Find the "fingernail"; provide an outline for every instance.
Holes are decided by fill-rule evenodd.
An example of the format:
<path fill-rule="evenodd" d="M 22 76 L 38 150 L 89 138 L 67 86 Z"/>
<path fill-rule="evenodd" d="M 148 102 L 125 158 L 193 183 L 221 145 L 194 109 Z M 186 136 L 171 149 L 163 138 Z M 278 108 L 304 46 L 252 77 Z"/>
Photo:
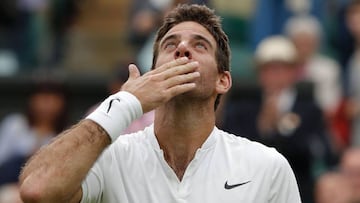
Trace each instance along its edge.
<path fill-rule="evenodd" d="M 200 64 L 196 61 L 192 61 L 194 62 L 188 63 L 192 66 L 196 66 Z"/>
<path fill-rule="evenodd" d="M 199 74 L 201 73 L 197 72 L 192 73 L 195 75 L 193 76 L 199 77 L 201 75 Z"/>
<path fill-rule="evenodd" d="M 188 60 L 188 58 L 186 57 L 181 57 L 183 58 L 179 58 L 178 60 L 180 63 L 185 62 L 189 61 Z"/>

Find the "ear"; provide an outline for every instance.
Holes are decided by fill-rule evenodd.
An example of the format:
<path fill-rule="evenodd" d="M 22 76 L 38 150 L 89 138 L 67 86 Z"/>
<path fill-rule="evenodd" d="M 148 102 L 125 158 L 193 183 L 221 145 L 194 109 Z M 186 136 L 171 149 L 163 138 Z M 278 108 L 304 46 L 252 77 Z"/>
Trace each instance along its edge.
<path fill-rule="evenodd" d="M 223 73 L 219 73 L 217 82 L 216 87 L 216 89 L 218 94 L 226 94 L 224 93 L 228 92 L 232 85 L 232 80 L 231 75 L 229 71 L 224 71 Z"/>

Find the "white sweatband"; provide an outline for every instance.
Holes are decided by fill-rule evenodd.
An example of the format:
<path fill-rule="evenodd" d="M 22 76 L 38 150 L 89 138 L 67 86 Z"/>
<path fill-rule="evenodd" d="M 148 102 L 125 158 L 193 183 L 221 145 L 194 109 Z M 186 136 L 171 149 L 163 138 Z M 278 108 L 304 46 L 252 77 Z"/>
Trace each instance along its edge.
<path fill-rule="evenodd" d="M 113 143 L 120 135 L 122 131 L 126 129 L 131 123 L 131 122 L 140 117 L 143 113 L 141 104 L 139 100 L 133 95 L 125 91 L 121 91 L 117 93 L 110 96 L 101 103 L 100 106 L 95 109 L 91 114 L 86 117 L 86 119 L 90 119 L 98 124 L 107 132 L 110 137 Z"/>

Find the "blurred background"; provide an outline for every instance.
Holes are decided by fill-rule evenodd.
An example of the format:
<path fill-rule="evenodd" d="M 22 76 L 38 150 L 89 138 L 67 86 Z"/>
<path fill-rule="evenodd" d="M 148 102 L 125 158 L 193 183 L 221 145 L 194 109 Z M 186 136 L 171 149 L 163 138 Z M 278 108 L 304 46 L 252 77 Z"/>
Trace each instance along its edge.
<path fill-rule="evenodd" d="M 228 35 L 232 52 L 231 69 L 234 84 L 230 93 L 224 97 L 218 110 L 217 124 L 220 128 L 276 148 L 287 158 L 295 171 L 304 203 L 353 203 L 360 202 L 360 184 L 360 155 L 358 146 L 360 142 L 360 0 L 75 0 L 1 0 L 0 9 L 0 203 L 20 202 L 17 191 L 17 177 L 23 163 L 41 146 L 47 143 L 60 132 L 83 118 L 94 106 L 108 95 L 119 89 L 128 76 L 127 67 L 129 63 L 136 63 L 143 73 L 150 69 L 152 61 L 152 45 L 154 36 L 163 16 L 178 3 L 192 3 L 205 4 L 214 9 L 222 18 L 223 28 Z M 348 186 L 353 192 L 333 192 Z M 146 124 L 139 121 L 138 126 L 147 125 L 152 115 L 147 118 Z M 335 201 L 334 194 L 341 199 Z M 335 186 L 343 182 L 345 186 Z"/>

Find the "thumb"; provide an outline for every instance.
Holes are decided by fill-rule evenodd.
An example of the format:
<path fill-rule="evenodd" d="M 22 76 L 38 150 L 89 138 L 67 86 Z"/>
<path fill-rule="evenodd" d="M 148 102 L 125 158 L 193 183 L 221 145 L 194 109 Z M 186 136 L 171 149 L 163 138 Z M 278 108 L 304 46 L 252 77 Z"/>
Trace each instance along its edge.
<path fill-rule="evenodd" d="M 136 65 L 134 64 L 130 64 L 128 68 L 129 70 L 129 80 L 138 78 L 139 76 L 140 78 L 140 72 Z"/>

